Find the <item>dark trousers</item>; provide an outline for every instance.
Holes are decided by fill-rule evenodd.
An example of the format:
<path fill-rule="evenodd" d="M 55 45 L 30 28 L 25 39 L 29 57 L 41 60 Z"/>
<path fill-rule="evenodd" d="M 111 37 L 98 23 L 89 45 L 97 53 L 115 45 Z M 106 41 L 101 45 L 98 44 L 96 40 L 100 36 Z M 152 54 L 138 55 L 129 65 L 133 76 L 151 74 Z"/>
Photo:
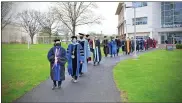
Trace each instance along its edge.
<path fill-rule="evenodd" d="M 108 47 L 106 46 L 105 45 L 103 49 L 105 56 L 106 58 L 108 54 Z"/>
<path fill-rule="evenodd" d="M 73 77 L 76 81 L 77 79 L 76 72 L 77 68 L 78 67 L 73 67 L 73 72 L 72 79 Z"/>
<path fill-rule="evenodd" d="M 53 79 L 53 85 L 56 86 L 57 86 L 57 82 L 56 84 L 57 81 L 54 81 Z M 59 86 L 61 86 L 62 82 L 63 81 L 58 81 L 58 87 Z"/>
<path fill-rule="evenodd" d="M 82 65 L 84 64 L 80 64 L 79 74 L 83 74 L 82 71 Z"/>
<path fill-rule="evenodd" d="M 131 49 L 132 54 L 134 51 L 134 46 L 132 44 Z"/>
<path fill-rule="evenodd" d="M 118 46 L 117 51 L 117 56 L 119 54 L 119 50 L 120 48 Z"/>
<path fill-rule="evenodd" d="M 77 80 L 77 74 L 76 76 L 77 66 L 77 58 L 76 58 L 72 59 L 73 74 L 72 77 L 73 78 L 76 80 Z"/>

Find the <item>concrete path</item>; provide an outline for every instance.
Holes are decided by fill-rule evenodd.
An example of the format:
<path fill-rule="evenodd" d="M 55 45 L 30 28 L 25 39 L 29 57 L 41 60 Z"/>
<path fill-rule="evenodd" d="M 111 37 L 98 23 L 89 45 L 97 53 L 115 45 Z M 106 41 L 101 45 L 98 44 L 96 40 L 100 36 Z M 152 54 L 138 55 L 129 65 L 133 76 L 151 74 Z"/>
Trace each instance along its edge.
<path fill-rule="evenodd" d="M 112 69 L 119 61 L 130 58 L 132 56 L 126 56 L 122 55 L 114 58 L 106 57 L 108 58 L 103 57 L 101 64 L 97 66 L 93 66 L 92 62 L 88 64 L 88 72 L 84 74 L 85 75 L 79 78 L 77 83 L 72 83 L 71 81 L 71 77 L 66 73 L 66 79 L 63 83 L 61 89 L 57 89 L 53 90 L 51 89 L 52 85 L 52 81 L 49 79 L 39 85 L 29 92 L 28 92 L 20 98 L 15 101 L 16 102 L 119 102 L 121 101 L 120 97 L 120 93 L 117 89 L 114 82 L 113 77 Z"/>

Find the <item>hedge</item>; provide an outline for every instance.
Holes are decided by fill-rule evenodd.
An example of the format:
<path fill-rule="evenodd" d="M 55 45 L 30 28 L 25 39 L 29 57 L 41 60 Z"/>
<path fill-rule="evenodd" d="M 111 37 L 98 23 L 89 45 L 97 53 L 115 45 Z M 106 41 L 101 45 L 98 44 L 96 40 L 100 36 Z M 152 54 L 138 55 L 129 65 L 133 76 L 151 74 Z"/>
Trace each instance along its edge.
<path fill-rule="evenodd" d="M 176 49 L 182 49 L 182 44 L 176 44 Z"/>

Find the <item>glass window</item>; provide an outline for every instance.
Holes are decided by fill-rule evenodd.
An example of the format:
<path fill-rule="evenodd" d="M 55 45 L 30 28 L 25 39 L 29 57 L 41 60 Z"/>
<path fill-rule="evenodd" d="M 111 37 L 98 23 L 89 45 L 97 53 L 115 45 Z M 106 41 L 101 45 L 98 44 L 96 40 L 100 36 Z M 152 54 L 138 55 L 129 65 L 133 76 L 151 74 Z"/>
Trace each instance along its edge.
<path fill-rule="evenodd" d="M 170 5 L 170 9 L 174 9 L 174 3 L 171 3 Z"/>
<path fill-rule="evenodd" d="M 164 11 L 164 6 L 162 5 L 161 7 L 161 11 Z"/>
<path fill-rule="evenodd" d="M 173 19 L 172 16 L 165 16 L 165 22 L 172 22 Z"/>
<path fill-rule="evenodd" d="M 182 10 L 178 9 L 178 11 L 176 8 L 174 11 L 174 15 L 180 15 L 180 11 Z"/>
<path fill-rule="evenodd" d="M 181 16 L 179 14 L 178 16 L 174 16 L 174 21 L 182 21 L 181 18 Z"/>
<path fill-rule="evenodd" d="M 170 7 L 170 5 L 165 5 L 165 10 L 171 10 Z"/>
<path fill-rule="evenodd" d="M 165 5 L 171 4 L 171 2 L 164 2 Z"/>
<path fill-rule="evenodd" d="M 143 17 L 139 18 L 136 18 L 136 25 L 142 25 L 147 24 L 147 17 Z M 133 22 L 133 26 L 134 24 L 134 18 L 132 20 Z"/>
<path fill-rule="evenodd" d="M 167 11 L 165 11 L 165 16 L 171 16 L 173 12 L 174 11 L 169 10 Z"/>
<path fill-rule="evenodd" d="M 164 4 L 164 2 L 161 2 L 162 7 Z"/>
<path fill-rule="evenodd" d="M 182 22 L 176 22 L 175 20 L 174 24 L 182 24 Z"/>
<path fill-rule="evenodd" d="M 132 5 L 137 8 L 138 7 L 142 7 L 147 6 L 147 2 L 132 2 Z"/>
<path fill-rule="evenodd" d="M 182 3 L 178 2 L 175 2 L 174 7 L 175 7 L 175 11 L 176 10 L 182 9 Z"/>
<path fill-rule="evenodd" d="M 164 24 L 164 20 L 165 19 L 161 18 L 161 24 Z"/>
<path fill-rule="evenodd" d="M 161 43 L 164 44 L 165 42 L 165 38 L 163 34 L 161 37 Z"/>
<path fill-rule="evenodd" d="M 142 2 L 143 4 L 143 6 L 147 6 L 147 2 Z"/>

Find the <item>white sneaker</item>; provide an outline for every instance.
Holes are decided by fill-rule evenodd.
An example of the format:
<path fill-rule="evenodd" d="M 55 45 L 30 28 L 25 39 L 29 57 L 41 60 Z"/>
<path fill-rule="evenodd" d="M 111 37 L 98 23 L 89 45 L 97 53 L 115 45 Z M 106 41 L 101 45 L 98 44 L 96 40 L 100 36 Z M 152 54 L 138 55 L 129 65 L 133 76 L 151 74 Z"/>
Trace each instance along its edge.
<path fill-rule="evenodd" d="M 72 81 L 75 83 L 78 81 L 76 80 Z"/>

